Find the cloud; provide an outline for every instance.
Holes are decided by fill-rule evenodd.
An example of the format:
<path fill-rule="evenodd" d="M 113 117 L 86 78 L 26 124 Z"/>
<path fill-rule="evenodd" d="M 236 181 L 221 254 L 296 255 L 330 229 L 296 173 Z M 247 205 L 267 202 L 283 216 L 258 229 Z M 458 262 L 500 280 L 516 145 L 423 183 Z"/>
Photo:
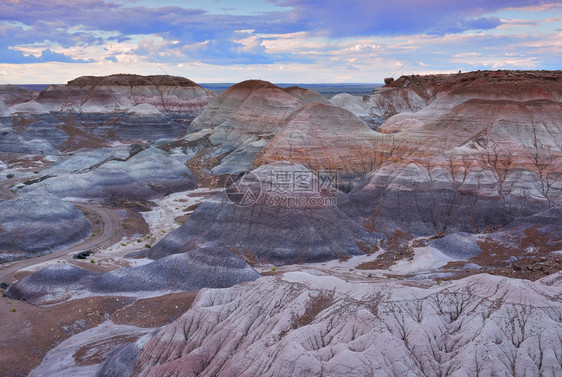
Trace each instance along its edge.
<path fill-rule="evenodd" d="M 543 12 L 562 7 L 559 2 L 552 2 L 544 1 L 537 4 L 532 4 L 537 2 L 532 2 L 528 4 L 522 4 L 524 5 L 506 7 L 505 10 L 513 11 L 513 10 L 517 11 L 526 12 Z"/>
<path fill-rule="evenodd" d="M 540 1 L 505 0 L 481 3 L 470 0 L 447 1 L 435 0 L 421 2 L 416 0 L 397 0 L 389 2 L 366 0 L 345 1 L 337 0 L 272 0 L 277 4 L 286 8 L 286 12 L 270 12 L 258 15 L 244 15 L 212 14 L 200 9 L 191 9 L 175 6 L 152 8 L 99 0 L 27 0 L 16 3 L 12 2 L 0 2 L 0 20 L 19 23 L 30 26 L 33 30 L 28 30 L 18 36 L 18 41 L 23 36 L 36 41 L 49 40 L 56 41 L 63 46 L 79 42 L 90 43 L 101 43 L 103 39 L 95 35 L 96 31 L 118 33 L 109 38 L 119 41 L 125 40 L 131 35 L 160 35 L 167 39 L 178 39 L 187 44 L 220 39 L 232 39 L 238 30 L 252 29 L 257 34 L 308 32 L 323 33 L 334 37 L 359 36 L 363 35 L 412 34 L 424 33 L 441 34 L 480 29 L 493 29 L 502 23 L 498 18 L 482 16 L 501 7 L 540 4 Z"/>
<path fill-rule="evenodd" d="M 11 55 L 2 59 L 2 63 L 33 63 L 52 62 L 75 63 L 90 63 L 95 61 L 93 60 L 75 59 L 62 53 L 58 53 L 49 49 L 42 50 L 38 56 L 31 54 L 26 54 L 22 51 L 20 51 L 13 49 Z"/>
<path fill-rule="evenodd" d="M 132 55 L 145 56 L 148 60 L 160 63 L 172 63 L 177 61 L 188 62 L 201 62 L 211 64 L 215 64 L 219 61 L 221 65 L 246 64 L 270 64 L 275 62 L 275 55 L 266 53 L 265 47 L 257 39 L 255 43 L 242 43 L 246 40 L 240 41 L 223 40 L 219 39 L 189 45 L 185 45 L 180 43 L 174 44 L 167 41 L 144 40 L 140 43 L 138 48 L 128 52 Z"/>
<path fill-rule="evenodd" d="M 275 3 L 274 11 L 246 14 L 242 12 L 222 12 L 217 5 L 213 12 L 188 8 L 192 2 L 184 2 L 185 6 L 165 6 L 166 0 L 152 7 L 138 5 L 153 3 L 128 0 L 42 0 L 0 1 L 0 64 L 41 64 L 49 62 L 88 65 L 92 61 L 107 65 L 109 70 L 118 68 L 149 70 L 158 65 L 191 67 L 201 64 L 230 72 L 251 73 L 253 69 L 276 66 L 275 77 L 287 77 L 289 71 L 298 76 L 297 68 L 309 67 L 307 77 L 341 77 L 354 82 L 382 71 L 387 76 L 410 60 L 404 69 L 415 68 L 424 71 L 466 70 L 490 67 L 549 68 L 559 66 L 562 48 L 557 40 L 560 33 L 553 30 L 562 15 L 562 7 L 537 0 L 502 0 L 494 1 L 396 0 L 389 2 L 370 0 L 259 0 Z"/>
<path fill-rule="evenodd" d="M 121 5 L 114 2 L 108 2 L 100 0 L 52 0 L 48 2 L 41 0 L 27 0 L 19 3 L 0 3 L 0 20 L 22 23 L 26 25 L 37 25 L 41 24 L 53 26 L 58 24 L 62 29 L 79 26 L 85 31 L 106 31 L 117 32 L 123 37 L 133 34 L 157 34 L 171 37 L 180 38 L 187 43 L 191 43 L 223 37 L 230 37 L 236 30 L 253 29 L 248 25 L 254 25 L 262 31 L 267 32 L 280 29 L 284 30 L 292 28 L 291 23 L 283 20 L 287 14 L 271 13 L 263 15 L 243 16 L 220 14 L 212 14 L 200 9 L 190 9 L 174 6 L 168 6 L 153 8 Z"/>
<path fill-rule="evenodd" d="M 277 4 L 291 9 L 291 16 L 298 24 L 307 25 L 308 30 L 322 31 L 334 37 L 377 35 L 399 35 L 425 33 L 442 35 L 448 33 L 456 33 L 471 30 L 483 30 L 492 29 L 500 25 L 501 21 L 495 17 L 485 17 L 486 14 L 508 7 L 537 5 L 544 2 L 539 0 L 533 1 L 515 0 L 483 1 L 463 0 L 450 1 L 432 0 L 423 1 L 415 0 L 396 0 L 389 2 L 366 0 L 347 1 L 335 0 L 272 0 Z"/>
<path fill-rule="evenodd" d="M 154 53 L 161 59 L 171 59 L 183 51 L 176 46 L 172 45 L 174 41 L 185 46 L 191 46 L 206 43 L 195 50 L 183 49 L 194 54 L 189 58 L 207 61 L 214 59 L 223 59 L 226 64 L 230 64 L 254 61 L 259 64 L 273 62 L 272 58 L 266 55 L 264 47 L 258 44 L 251 47 L 239 31 L 251 32 L 254 27 L 265 33 L 293 30 L 296 26 L 283 21 L 284 16 L 278 13 L 256 16 L 248 16 L 217 14 L 210 14 L 202 10 L 177 7 L 167 7 L 149 8 L 99 0 L 53 0 L 46 2 L 39 0 L 27 0 L 18 3 L 0 2 L 0 62 L 9 63 L 24 63 L 34 59 L 13 51 L 29 47 L 43 46 L 49 48 L 56 46 L 66 49 L 79 47 L 83 50 L 92 50 L 96 46 L 119 44 L 126 42 L 161 39 L 161 46 L 137 45 L 135 51 L 140 56 L 147 56 Z M 52 55 L 53 61 L 60 61 L 61 57 Z M 99 61 L 104 60 L 106 56 L 98 56 Z"/>
<path fill-rule="evenodd" d="M 62 53 L 58 53 L 53 51 L 49 49 L 45 49 L 37 59 L 37 62 L 49 62 L 47 61 L 55 62 L 78 63 L 87 63 L 94 62 L 94 60 L 74 59 Z"/>

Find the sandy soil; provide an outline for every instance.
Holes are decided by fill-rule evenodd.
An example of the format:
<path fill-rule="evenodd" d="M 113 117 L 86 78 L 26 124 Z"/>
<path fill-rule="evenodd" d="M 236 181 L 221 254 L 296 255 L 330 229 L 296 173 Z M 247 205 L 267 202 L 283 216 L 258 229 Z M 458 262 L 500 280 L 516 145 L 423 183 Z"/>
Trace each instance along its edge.
<path fill-rule="evenodd" d="M 164 198 L 151 202 L 154 206 L 145 205 L 142 211 L 134 214 L 131 208 L 127 209 L 128 213 L 126 218 L 123 222 L 126 234 L 118 243 L 96 253 L 95 262 L 108 266 L 138 265 L 150 262 L 146 260 L 123 260 L 124 255 L 149 248 L 182 224 L 174 220 L 179 217 L 184 217 L 184 220 L 204 201 L 217 194 L 220 190 L 204 189 L 191 190 L 183 192 L 174 193 Z"/>
<path fill-rule="evenodd" d="M 47 352 L 64 340 L 75 334 L 98 325 L 105 321 L 112 314 L 123 307 L 127 302 L 114 297 L 108 297 L 90 298 L 63 303 L 49 307 L 38 307 L 22 302 L 4 297 L 0 299 L 0 310 L 2 321 L 0 321 L 0 332 L 2 336 L 0 340 L 0 375 L 7 377 L 24 376 L 35 366 L 39 364 Z"/>
<path fill-rule="evenodd" d="M 116 324 L 150 328 L 163 326 L 173 321 L 190 308 L 197 293 L 178 293 L 134 301 L 130 298 L 110 296 L 78 299 L 46 307 L 40 307 L 4 297 L 0 298 L 0 335 L 0 376 L 7 377 L 25 376 L 40 363 L 46 353 L 66 339 L 109 320 Z M 89 359 L 82 357 L 77 351 L 76 360 L 83 364 L 100 362 L 95 358 Z M 128 339 L 121 339 L 124 343 Z"/>

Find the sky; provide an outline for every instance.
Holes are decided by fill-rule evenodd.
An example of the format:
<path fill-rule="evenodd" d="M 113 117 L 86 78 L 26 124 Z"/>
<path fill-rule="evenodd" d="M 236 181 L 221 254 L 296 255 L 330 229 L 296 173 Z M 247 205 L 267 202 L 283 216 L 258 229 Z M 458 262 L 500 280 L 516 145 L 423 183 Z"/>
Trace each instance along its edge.
<path fill-rule="evenodd" d="M 121 73 L 179 75 L 201 83 L 222 82 L 233 83 L 248 79 L 261 79 L 278 83 L 381 83 L 385 77 L 398 77 L 403 74 L 446 73 L 462 71 L 510 69 L 562 69 L 562 1 L 482 0 L 192 0 L 0 0 L 0 84 L 39 84 L 64 83 L 79 76 Z"/>

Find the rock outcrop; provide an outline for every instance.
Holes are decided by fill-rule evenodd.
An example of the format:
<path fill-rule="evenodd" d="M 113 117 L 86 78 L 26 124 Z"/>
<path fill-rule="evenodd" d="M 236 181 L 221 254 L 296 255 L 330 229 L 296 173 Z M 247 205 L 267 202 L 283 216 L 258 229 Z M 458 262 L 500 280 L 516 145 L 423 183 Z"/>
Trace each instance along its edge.
<path fill-rule="evenodd" d="M 255 80 L 248 80 L 232 86 L 210 101 L 205 110 L 192 123 L 193 130 L 213 128 L 215 132 L 211 140 L 222 143 L 238 143 L 240 139 L 253 136 L 271 136 L 278 132 L 285 124 L 288 117 L 296 110 L 310 102 L 328 102 L 325 97 L 316 92 L 296 87 L 282 88 L 265 81 Z"/>
<path fill-rule="evenodd" d="M 49 109 L 41 104 L 35 101 L 36 100 L 32 100 L 27 102 L 15 104 L 9 108 L 9 114 L 23 114 L 34 115 L 47 114 L 49 113 Z"/>
<path fill-rule="evenodd" d="M 444 75 L 421 75 L 402 76 L 398 79 L 391 81 L 381 88 L 374 89 L 371 95 L 360 97 L 343 93 L 332 97 L 331 102 L 336 105 L 345 108 L 361 118 L 372 118 L 378 125 L 395 114 L 417 112 L 436 100 L 442 100 L 444 94 L 447 100 L 451 99 L 450 95 L 466 100 L 472 97 L 495 100 L 508 100 L 525 101 L 546 98 L 555 102 L 560 102 L 560 71 L 478 71 L 474 72 Z"/>
<path fill-rule="evenodd" d="M 346 93 L 339 93 L 331 98 L 330 101 L 332 104 L 343 108 L 351 112 L 358 117 L 365 118 L 371 116 L 369 109 L 366 105 L 364 97 L 356 96 Z M 382 123 L 382 120 L 379 122 Z"/>
<path fill-rule="evenodd" d="M 202 245 L 225 247 L 241 255 L 251 262 L 270 263 L 277 265 L 324 261 L 361 255 L 376 243 L 375 236 L 368 233 L 337 207 L 337 190 L 327 182 L 323 182 L 304 166 L 281 162 L 262 166 L 243 176 L 217 197 L 200 205 L 182 226 L 154 245 L 148 252 L 149 258 L 160 258 L 171 254 L 182 253 Z"/>
<path fill-rule="evenodd" d="M 382 87 L 374 90 L 371 95 L 360 97 L 342 93 L 331 98 L 330 102 L 336 105 L 346 109 L 359 117 L 375 124 L 379 125 L 392 116 L 404 112 L 416 112 L 422 109 L 428 105 L 429 100 L 421 96 L 412 89 L 408 88 L 394 87 Z"/>
<path fill-rule="evenodd" d="M 336 106 L 320 103 L 310 103 L 291 115 L 291 119 L 262 150 L 255 159 L 254 165 L 258 166 L 280 160 L 290 161 L 294 163 L 302 164 L 312 171 L 334 171 L 339 172 L 342 183 L 347 183 L 364 174 L 372 168 L 369 157 L 373 150 L 376 134 L 362 121 L 351 113 Z"/>
<path fill-rule="evenodd" d="M 465 232 L 478 233 L 494 227 L 505 225 L 520 216 L 528 216 L 548 208 L 549 202 L 537 188 L 541 181 L 536 175 L 519 170 L 513 172 L 506 185 L 502 186 L 496 176 L 475 164 L 470 171 L 452 172 L 444 167 L 428 167 L 415 162 L 389 164 L 367 175 L 351 192 L 347 200 L 342 207 L 346 212 L 358 215 L 365 219 L 365 223 L 368 228 L 389 234 L 399 230 L 417 236 L 433 235 L 443 232 Z"/>
<path fill-rule="evenodd" d="M 127 87 L 123 82 L 138 84 L 130 77 L 120 77 L 114 82 L 83 79 L 64 87 L 74 93 L 95 93 L 83 101 L 84 109 L 119 108 L 119 120 L 110 123 L 101 113 L 74 114 L 91 133 L 110 139 L 133 139 L 137 125 L 147 139 L 170 138 L 153 143 L 164 150 L 136 145 L 79 152 L 52 165 L 18 188 L 19 193 L 44 188 L 61 197 L 106 197 L 152 198 L 196 186 L 190 169 L 210 174 L 211 186 L 226 180 L 226 190 L 199 205 L 180 227 L 142 253 L 155 260 L 142 266 L 97 273 L 60 263 L 19 280 L 7 292 L 8 297 L 38 304 L 52 304 L 69 299 L 113 295 L 132 300 L 149 297 L 158 300 L 162 294 L 201 291 L 192 307 L 178 320 L 154 332 L 138 328 L 120 329 L 119 336 L 136 335 L 116 343 L 98 335 L 115 325 L 107 320 L 90 344 L 81 334 L 80 350 L 95 353 L 82 373 L 101 376 L 224 375 L 304 375 L 451 376 L 535 375 L 556 376 L 562 374 L 562 303 L 561 244 L 562 180 L 562 95 L 561 72 L 475 72 L 455 75 L 404 76 L 361 100 L 339 95 L 332 101 L 352 111 L 335 106 L 314 92 L 296 88 L 282 89 L 263 81 L 244 81 L 214 98 L 195 121 L 189 134 L 176 141 L 186 123 L 159 127 L 161 119 L 178 119 L 156 104 L 113 101 L 108 88 Z M 12 134 L 58 146 L 59 135 L 42 122 L 30 131 L 24 118 L 7 123 Z M 78 351 L 68 341 L 31 375 L 53 374 L 58 369 L 56 358 L 65 354 L 64 371 L 78 371 Z M 288 265 L 285 272 L 261 278 L 251 265 Z M 532 281 L 476 273 L 482 269 L 493 274 L 518 276 L 523 270 Z M 352 113 L 384 123 L 373 130 Z M 433 283 L 427 277 L 452 278 L 457 273 L 465 279 Z M 388 272 L 414 278 L 406 281 L 385 277 Z M 0 203 L 0 220 L 6 211 L 8 201 Z M 5 240 L 17 240 L 20 233 L 12 233 Z M 336 258 L 345 263 L 320 264 Z M 297 266 L 312 261 L 319 265 Z"/>
<path fill-rule="evenodd" d="M 159 113 L 152 112 L 155 106 L 146 105 L 150 107 L 140 105 L 133 107 L 139 112 L 131 110 L 127 113 L 93 114 L 83 114 L 80 118 L 80 122 L 93 128 L 93 134 L 107 140 L 121 140 L 125 142 L 140 140 L 153 141 L 161 139 L 170 139 L 174 140 L 182 136 L 188 131 L 190 122 L 193 118 L 193 116 L 169 113 Z"/>
<path fill-rule="evenodd" d="M 50 123 L 43 120 L 39 120 L 30 124 L 26 126 L 18 127 L 18 131 L 24 138 L 29 139 L 41 139 L 55 146 L 59 145 L 68 139 L 67 135 L 61 130 L 55 127 Z"/>
<path fill-rule="evenodd" d="M 460 233 L 453 233 L 446 236 L 432 241 L 431 245 L 439 250 L 446 255 L 456 259 L 467 260 L 480 254 L 482 251 L 477 242 L 477 238 L 472 234 L 459 232 Z"/>
<path fill-rule="evenodd" d="M 150 292 L 160 293 L 182 291 L 196 292 L 204 288 L 226 288 L 242 282 L 255 280 L 261 276 L 241 258 L 225 248 L 202 248 L 190 252 L 167 257 L 139 267 L 123 268 L 101 273 L 93 273 L 76 266 L 64 263 L 51 266 L 25 277 L 12 286 L 7 292 L 9 298 L 31 301 L 37 304 L 53 302 L 76 295 L 83 295 L 87 293 L 93 295 L 116 294 L 137 297 Z"/>
<path fill-rule="evenodd" d="M 144 103 L 137 105 L 130 109 L 129 110 L 130 113 L 138 115 L 160 115 L 162 114 L 160 110 L 155 106 L 151 104 L 147 103 Z"/>
<path fill-rule="evenodd" d="M 72 204 L 65 202 L 53 195 L 43 192 L 37 192 L 19 196 L 10 200 L 0 202 L 0 262 L 15 260 L 47 253 L 76 244 L 89 236 L 91 232 L 91 225 L 82 212 L 76 209 Z"/>
<path fill-rule="evenodd" d="M 333 170 L 340 176 L 339 187 L 351 191 L 350 197 L 343 197 L 337 206 L 369 230 L 391 235 L 397 232 L 411 236 L 429 236 L 434 234 L 463 232 L 478 233 L 509 223 L 518 217 L 531 215 L 556 205 L 562 197 L 562 137 L 561 72 L 473 72 L 455 75 L 405 76 L 380 89 L 374 94 L 381 117 L 387 120 L 374 132 L 352 113 L 318 99 L 313 93 L 297 98 L 291 93 L 265 82 L 251 81 L 238 84 L 216 97 L 194 122 L 193 132 L 183 140 L 182 149 L 191 157 L 189 165 L 218 174 L 236 172 L 276 161 L 284 161 L 301 164 L 311 171 Z"/>
<path fill-rule="evenodd" d="M 523 268 L 532 279 L 560 270 L 561 262 L 558 251 L 562 249 L 562 228 L 559 221 L 562 215 L 562 206 L 558 205 L 530 216 L 517 218 L 506 226 L 488 234 L 481 234 L 463 235 L 464 241 L 462 245 L 455 244 L 448 248 L 448 252 L 463 249 L 467 251 L 479 251 L 471 260 L 481 266 L 492 267 L 506 271 L 514 272 L 518 275 Z"/>
<path fill-rule="evenodd" d="M 135 376 L 187 375 L 218 376 L 248 375 L 273 376 L 303 375 L 314 376 L 353 376 L 365 375 L 390 376 L 489 375 L 518 374 L 555 376 L 562 373 L 560 345 L 562 305 L 558 299 L 562 289 L 560 273 L 541 281 L 531 282 L 482 274 L 428 288 L 413 287 L 393 281 L 377 281 L 328 276 L 319 271 L 285 273 L 281 276 L 269 277 L 225 290 L 203 290 L 190 310 L 155 335 L 142 348 L 132 369 Z M 120 371 L 119 365 L 104 365 L 104 373 Z"/>
<path fill-rule="evenodd" d="M 49 123 L 66 134 L 67 140 L 61 145 L 57 145 L 37 139 L 34 146 L 26 137 L 9 135 L 11 146 L 3 149 L 8 152 L 40 154 L 40 150 L 51 154 L 84 149 L 99 148 L 108 145 L 110 141 L 121 141 L 127 143 L 165 139 L 176 139 L 185 135 L 192 121 L 214 94 L 188 79 L 168 76 L 113 75 L 102 77 L 83 77 L 70 81 L 67 85 L 61 86 L 52 85 L 44 89 L 38 96 L 36 92 L 9 85 L 0 86 L 0 111 L 1 123 L 7 127 L 16 128 L 27 127 L 30 123 L 41 121 Z M 53 148 L 48 148 L 47 143 L 51 144 Z"/>
<path fill-rule="evenodd" d="M 60 153 L 58 149 L 44 139 L 27 139 L 23 136 L 11 128 L 3 127 L 0 130 L 0 152 L 40 155 L 58 154 Z"/>
<path fill-rule="evenodd" d="M 0 96 L 0 117 L 1 117 L 8 114 L 8 108 L 3 99 Z"/>
<path fill-rule="evenodd" d="M 36 100 L 51 111 L 62 111 L 103 113 L 129 110 L 141 104 L 147 104 L 155 106 L 159 111 L 192 113 L 200 111 L 215 94 L 190 80 L 182 77 L 166 76 L 144 76 L 123 74 L 99 77 L 93 76 L 85 76 L 70 81 L 64 86 L 51 85 L 43 90 Z"/>
<path fill-rule="evenodd" d="M 94 278 L 90 287 L 91 291 L 102 293 L 154 291 L 198 291 L 204 288 L 227 288 L 244 281 L 253 281 L 261 276 L 239 256 L 225 248 L 215 247 L 217 248 L 201 248 L 188 252 L 169 256 L 140 267 L 116 270 L 102 274 Z"/>
<path fill-rule="evenodd" d="M 228 174 L 249 169 L 255 156 L 285 125 L 293 114 L 308 103 L 315 102 L 329 103 L 325 97 L 316 92 L 296 87 L 280 88 L 268 82 L 256 80 L 251 80 L 242 82 L 231 87 L 212 99 L 202 112 L 193 122 L 191 127 L 194 133 L 185 138 L 186 147 L 196 142 L 205 143 L 206 149 L 198 155 L 202 165 L 211 165 L 213 174 Z M 211 160 L 219 158 L 219 165 Z"/>
<path fill-rule="evenodd" d="M 171 157 L 164 151 L 154 148 L 144 149 L 136 144 L 130 147 L 115 150 L 105 149 L 77 154 L 61 160 L 49 168 L 42 171 L 40 176 L 19 186 L 17 191 L 24 192 L 30 192 L 38 190 L 43 190 L 60 197 L 93 198 L 123 197 L 144 199 L 160 197 L 173 192 L 191 189 L 197 187 L 197 182 L 187 167 Z"/>
<path fill-rule="evenodd" d="M 191 121 L 195 118 L 195 114 L 171 113 L 159 112 L 154 106 L 146 104 L 137 106 L 128 112 L 90 113 L 73 114 L 68 112 L 64 114 L 43 112 L 39 113 L 22 112 L 14 116 L 5 116 L 0 119 L 1 128 L 12 128 L 16 134 L 23 137 L 23 141 L 29 142 L 31 136 L 40 139 L 44 138 L 49 123 L 48 129 L 58 136 L 56 141 L 49 140 L 55 135 L 50 135 L 46 138 L 48 142 L 62 152 L 99 148 L 110 145 L 114 140 L 127 144 L 142 142 L 151 142 L 161 139 L 174 140 L 185 135 L 189 128 Z M 65 140 L 61 143 L 58 139 L 62 137 L 63 132 Z M 28 149 L 41 150 L 30 145 Z M 9 144 L 3 140 L 0 140 L 0 144 Z M 37 134 L 39 129 L 43 130 L 43 134 Z M 21 136 L 23 130 L 29 131 Z M 30 135 L 35 128 L 35 135 Z M 13 150 L 17 147 L 8 147 Z M 42 127 L 31 127 L 36 126 L 42 125 Z"/>
<path fill-rule="evenodd" d="M 16 86 L 16 85 L 5 84 L 0 86 L 0 100 L 8 107 L 21 103 L 27 102 L 33 100 L 35 96 L 34 92 L 30 90 Z"/>
<path fill-rule="evenodd" d="M 407 88 L 416 92 L 419 96 L 432 102 L 445 94 L 449 94 L 465 100 L 475 96 L 491 100 L 512 100 L 520 102 L 542 99 L 547 99 L 559 103 L 562 99 L 560 94 L 561 88 L 560 76 L 562 71 L 500 71 L 477 71 L 457 74 L 423 75 L 402 76 L 385 87 L 390 88 Z"/>
<path fill-rule="evenodd" d="M 43 120 L 40 120 L 27 125 L 17 126 L 16 128 L 0 127 L 0 152 L 21 153 L 41 155 L 46 154 L 59 154 L 57 146 L 65 142 L 68 138 L 65 132 L 55 127 L 51 124 Z"/>
<path fill-rule="evenodd" d="M 362 214 L 371 228 L 377 230 L 398 228 L 416 235 L 425 235 L 443 232 L 484 232 L 486 228 L 504 225 L 520 216 L 527 216 L 553 206 L 560 201 L 562 185 L 562 122 L 562 108 L 560 104 L 562 89 L 562 74 L 558 72 L 527 73 L 493 72 L 473 72 L 469 74 L 404 77 L 392 83 L 392 87 L 410 89 L 431 102 L 428 106 L 414 113 L 401 113 L 390 118 L 378 128 L 373 150 L 366 161 L 374 167 L 354 188 L 351 196 L 356 205 L 349 211 Z"/>
<path fill-rule="evenodd" d="M 53 265 L 31 274 L 20 280 L 9 288 L 7 292 L 7 296 L 13 299 L 28 301 L 39 300 L 45 302 L 58 299 L 64 296 L 68 297 L 70 292 L 82 290 L 86 288 L 86 284 L 96 274 L 71 264 L 63 263 L 57 263 Z"/>

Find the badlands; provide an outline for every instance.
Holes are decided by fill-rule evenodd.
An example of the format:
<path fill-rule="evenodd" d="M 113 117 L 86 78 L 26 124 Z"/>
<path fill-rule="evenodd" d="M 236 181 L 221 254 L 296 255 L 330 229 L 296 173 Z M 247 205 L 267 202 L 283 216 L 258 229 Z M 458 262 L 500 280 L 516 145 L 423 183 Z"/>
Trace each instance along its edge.
<path fill-rule="evenodd" d="M 318 92 L 298 87 L 282 88 L 262 80 L 240 82 L 217 95 L 184 77 L 123 75 L 89 76 L 36 91 L 0 84 L 0 313 L 0 376 L 560 376 L 562 372 L 562 71 L 480 71 L 456 74 L 401 77 L 362 97 L 342 93 L 328 99 Z"/>

